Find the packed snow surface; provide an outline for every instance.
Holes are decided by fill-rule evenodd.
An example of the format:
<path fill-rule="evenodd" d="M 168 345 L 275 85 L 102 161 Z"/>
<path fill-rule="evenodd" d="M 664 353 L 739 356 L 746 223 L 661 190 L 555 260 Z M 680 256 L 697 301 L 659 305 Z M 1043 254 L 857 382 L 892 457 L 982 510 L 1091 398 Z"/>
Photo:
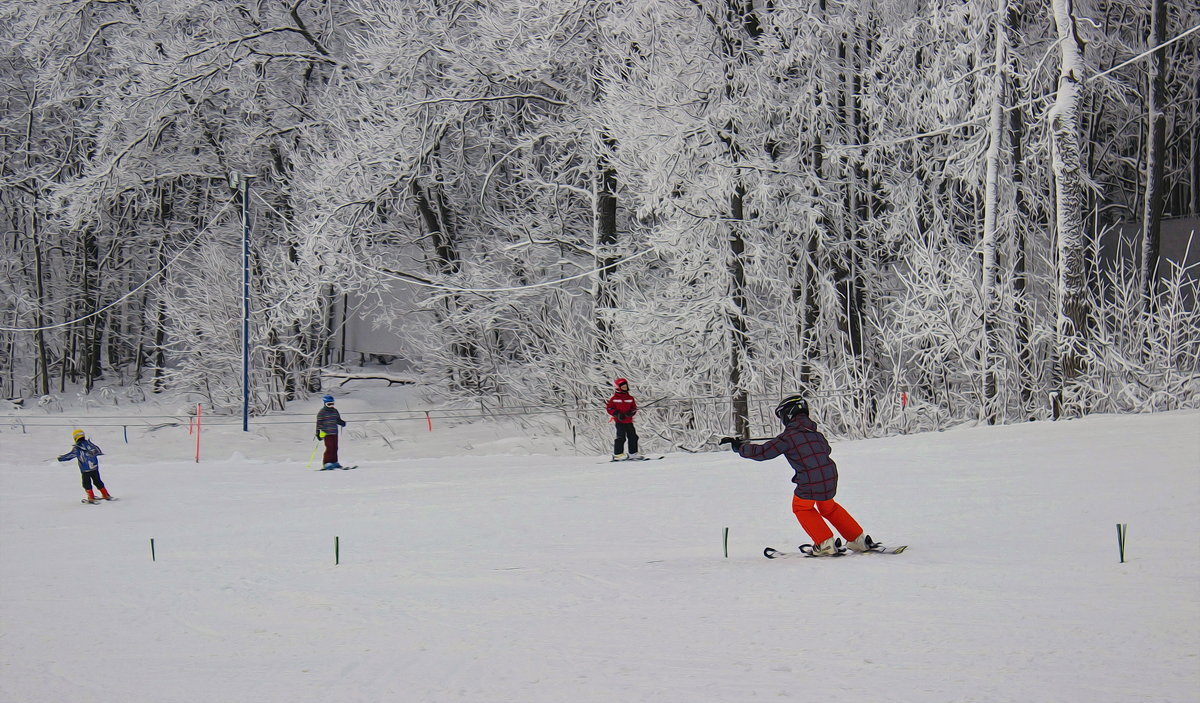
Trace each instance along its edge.
<path fill-rule="evenodd" d="M 763 547 L 792 548 L 806 540 L 790 511 L 791 472 L 783 458 L 756 464 L 729 453 L 669 454 L 662 461 L 614 463 L 575 454 L 553 438 L 526 439 L 518 425 L 414 426 L 384 443 L 362 432 L 344 438 L 341 459 L 357 470 L 320 472 L 307 465 L 313 445 L 311 425 L 273 426 L 243 434 L 235 423 L 205 429 L 200 462 L 188 426 L 126 430 L 96 421 L 88 436 L 102 447 L 101 474 L 119 502 L 81 506 L 78 470 L 52 459 L 70 448 L 69 428 L 0 426 L 0 700 L 6 703 L 255 701 L 289 703 L 363 701 L 675 702 L 776 700 L 886 702 L 1197 701 L 1200 679 L 1200 412 L 1179 412 L 1040 423 L 833 443 L 842 478 L 838 499 L 880 542 L 912 545 L 903 555 L 856 555 L 833 559 L 764 560 Z M 1122 564 L 1116 524 L 1129 525 Z M 19 410 L 27 425 L 55 415 Z"/>

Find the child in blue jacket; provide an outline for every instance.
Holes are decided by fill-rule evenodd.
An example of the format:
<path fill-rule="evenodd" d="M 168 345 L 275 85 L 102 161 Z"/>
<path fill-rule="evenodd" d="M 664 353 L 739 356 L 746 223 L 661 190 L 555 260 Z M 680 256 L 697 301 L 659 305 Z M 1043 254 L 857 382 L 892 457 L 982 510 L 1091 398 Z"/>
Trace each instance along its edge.
<path fill-rule="evenodd" d="M 106 488 L 100 476 L 98 458 L 103 453 L 100 448 L 85 437 L 85 433 L 80 429 L 75 429 L 72 434 L 75 444 L 69 452 L 57 458 L 62 463 L 76 458 L 82 477 L 82 486 L 87 495 L 85 502 L 90 503 L 96 503 L 97 499 L 93 491 L 93 484 L 101 493 L 101 498 L 105 500 L 114 500 Z"/>

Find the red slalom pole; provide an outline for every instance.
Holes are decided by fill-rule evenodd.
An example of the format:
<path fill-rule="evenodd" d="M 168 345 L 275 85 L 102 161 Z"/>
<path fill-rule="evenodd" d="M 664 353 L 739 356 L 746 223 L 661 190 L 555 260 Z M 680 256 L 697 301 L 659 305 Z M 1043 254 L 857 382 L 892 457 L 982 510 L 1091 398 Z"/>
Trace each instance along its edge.
<path fill-rule="evenodd" d="M 196 419 L 195 423 L 196 447 L 195 462 L 199 464 L 200 457 L 201 420 L 202 406 L 198 402 L 197 406 Z"/>

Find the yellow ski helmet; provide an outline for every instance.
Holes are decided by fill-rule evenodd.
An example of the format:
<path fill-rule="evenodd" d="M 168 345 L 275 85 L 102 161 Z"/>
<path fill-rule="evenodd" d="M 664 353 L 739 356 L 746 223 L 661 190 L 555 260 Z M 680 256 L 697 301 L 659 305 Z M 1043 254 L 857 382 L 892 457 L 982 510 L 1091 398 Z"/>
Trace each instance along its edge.
<path fill-rule="evenodd" d="M 75 429 L 72 433 L 73 440 L 77 442 L 86 435 L 82 429 Z"/>

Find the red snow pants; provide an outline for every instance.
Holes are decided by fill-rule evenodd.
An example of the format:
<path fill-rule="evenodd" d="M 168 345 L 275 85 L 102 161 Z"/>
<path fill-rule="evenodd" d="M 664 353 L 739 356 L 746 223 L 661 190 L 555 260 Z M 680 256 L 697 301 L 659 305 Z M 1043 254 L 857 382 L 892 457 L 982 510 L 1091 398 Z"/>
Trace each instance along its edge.
<path fill-rule="evenodd" d="M 862 535 L 863 530 L 857 521 L 841 506 L 833 500 L 816 501 L 793 496 L 792 506 L 794 514 L 802 527 L 817 546 L 834 535 L 829 525 L 833 526 L 845 541 L 852 541 Z"/>

